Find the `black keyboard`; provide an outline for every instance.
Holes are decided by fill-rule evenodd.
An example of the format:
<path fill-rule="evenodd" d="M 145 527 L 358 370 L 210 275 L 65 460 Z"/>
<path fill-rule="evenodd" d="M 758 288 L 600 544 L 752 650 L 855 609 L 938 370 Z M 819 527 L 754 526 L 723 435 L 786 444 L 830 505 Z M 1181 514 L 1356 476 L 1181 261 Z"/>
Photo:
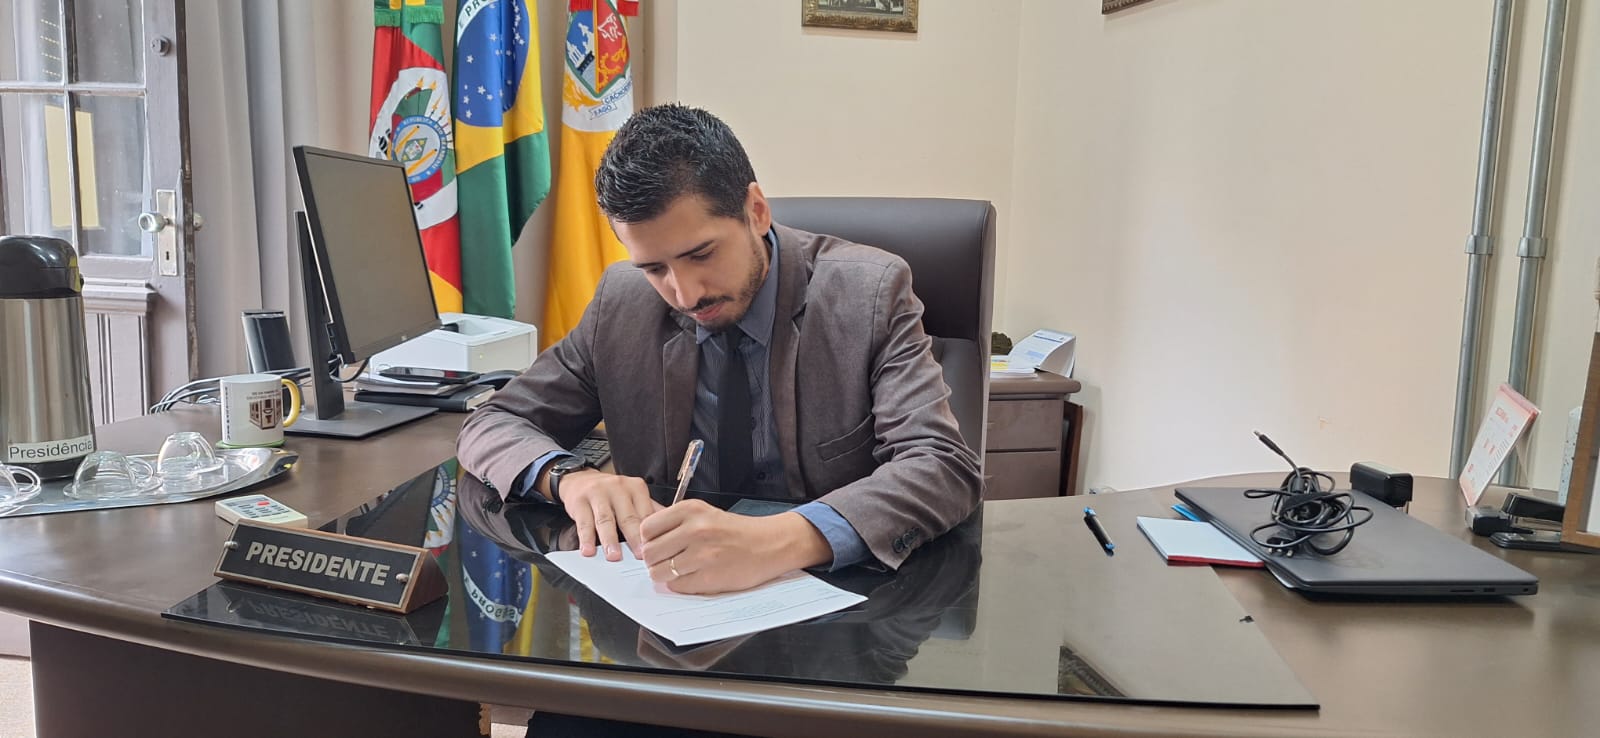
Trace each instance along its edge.
<path fill-rule="evenodd" d="M 610 441 L 606 438 L 590 435 L 582 439 L 571 451 L 574 454 L 582 457 L 595 467 L 601 467 L 611 459 Z"/>

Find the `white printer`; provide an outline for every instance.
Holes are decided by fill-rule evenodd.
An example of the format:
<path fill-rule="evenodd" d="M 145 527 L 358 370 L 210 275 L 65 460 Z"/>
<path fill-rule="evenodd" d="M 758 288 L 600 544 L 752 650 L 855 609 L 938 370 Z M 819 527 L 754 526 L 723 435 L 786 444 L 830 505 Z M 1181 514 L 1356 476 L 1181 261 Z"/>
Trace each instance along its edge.
<path fill-rule="evenodd" d="M 468 371 L 482 373 L 498 370 L 525 371 L 537 355 L 537 327 L 528 324 L 502 318 L 446 312 L 440 312 L 440 320 L 446 326 L 406 342 L 392 349 L 375 354 L 369 363 L 368 372 L 373 375 L 385 369 L 399 366 Z"/>

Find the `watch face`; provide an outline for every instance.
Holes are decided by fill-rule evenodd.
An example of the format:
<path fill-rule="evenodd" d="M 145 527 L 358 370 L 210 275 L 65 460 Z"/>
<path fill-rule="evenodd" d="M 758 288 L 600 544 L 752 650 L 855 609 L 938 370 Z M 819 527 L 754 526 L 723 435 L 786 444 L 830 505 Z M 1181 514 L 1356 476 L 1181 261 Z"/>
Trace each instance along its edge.
<path fill-rule="evenodd" d="M 549 482 L 552 499 L 557 502 L 561 501 L 559 490 L 561 480 L 566 473 L 589 467 L 582 457 L 566 457 L 556 462 L 551 469 L 549 476 Z"/>

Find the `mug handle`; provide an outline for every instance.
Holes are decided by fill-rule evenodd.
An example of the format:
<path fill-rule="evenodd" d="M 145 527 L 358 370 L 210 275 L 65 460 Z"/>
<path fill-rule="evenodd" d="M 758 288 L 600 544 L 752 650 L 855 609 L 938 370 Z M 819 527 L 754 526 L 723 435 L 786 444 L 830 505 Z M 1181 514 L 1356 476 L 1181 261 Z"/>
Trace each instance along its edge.
<path fill-rule="evenodd" d="M 301 391 L 297 383 L 287 378 L 280 378 L 280 382 L 290 391 L 291 401 L 291 410 L 287 413 L 282 426 L 287 427 L 292 426 L 300 416 L 303 406 L 303 399 Z"/>
<path fill-rule="evenodd" d="M 3 469 L 4 473 L 11 475 L 14 481 L 18 475 L 25 477 L 29 480 L 27 484 L 22 490 L 24 494 L 28 494 L 40 487 L 42 483 L 41 477 L 34 471 L 25 467 L 17 466 L 7 466 L 0 463 L 0 469 Z"/>
<path fill-rule="evenodd" d="M 156 469 L 152 463 L 144 459 L 132 456 L 126 456 L 130 471 L 133 475 L 135 484 L 141 484 L 148 481 L 156 476 Z"/>

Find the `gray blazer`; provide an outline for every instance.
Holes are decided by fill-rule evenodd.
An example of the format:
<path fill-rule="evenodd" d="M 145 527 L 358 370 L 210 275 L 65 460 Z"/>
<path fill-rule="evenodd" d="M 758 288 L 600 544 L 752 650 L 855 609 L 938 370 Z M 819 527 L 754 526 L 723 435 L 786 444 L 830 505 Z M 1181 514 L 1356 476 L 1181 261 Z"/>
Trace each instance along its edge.
<path fill-rule="evenodd" d="M 975 509 L 981 497 L 979 459 L 963 442 L 946 398 L 950 395 L 921 324 L 923 305 L 912 293 L 910 269 L 902 259 L 877 249 L 778 225 L 780 281 L 770 359 L 770 388 L 786 480 L 797 501 L 821 499 L 851 523 L 878 561 L 896 568 L 913 549 L 952 528 Z M 653 484 L 672 484 L 689 438 L 699 360 L 693 320 L 670 309 L 638 270 L 624 261 L 607 269 L 579 325 L 469 417 L 457 442 L 461 464 L 504 496 L 531 462 L 550 451 L 572 446 L 603 419 L 617 473 L 642 478 Z"/>

